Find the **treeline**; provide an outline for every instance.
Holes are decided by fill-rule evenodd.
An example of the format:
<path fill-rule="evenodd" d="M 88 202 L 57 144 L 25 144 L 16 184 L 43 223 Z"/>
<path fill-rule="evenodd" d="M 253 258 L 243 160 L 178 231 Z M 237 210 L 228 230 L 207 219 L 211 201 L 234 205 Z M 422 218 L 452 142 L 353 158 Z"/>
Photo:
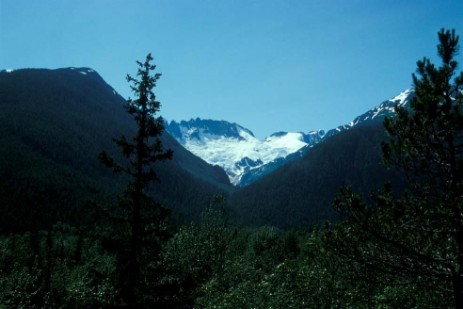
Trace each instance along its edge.
<path fill-rule="evenodd" d="M 229 224 L 221 202 L 214 202 L 205 212 L 200 223 L 184 226 L 166 242 L 157 258 L 153 258 L 151 267 L 156 270 L 157 276 L 143 278 L 151 288 L 140 295 L 139 305 L 149 308 L 369 308 L 426 308 L 441 307 L 452 303 L 451 291 L 437 282 L 401 285 L 385 279 L 384 275 L 356 264 L 347 263 L 338 257 L 324 241 L 324 231 L 316 229 L 310 232 L 294 231 L 284 231 L 271 227 L 241 229 Z M 66 225 L 57 224 L 52 230 L 0 237 L 0 303 L 5 308 L 104 308 L 123 307 L 124 303 L 120 298 L 120 279 L 117 270 L 117 257 L 111 244 L 110 232 L 105 229 L 74 228 Z"/>

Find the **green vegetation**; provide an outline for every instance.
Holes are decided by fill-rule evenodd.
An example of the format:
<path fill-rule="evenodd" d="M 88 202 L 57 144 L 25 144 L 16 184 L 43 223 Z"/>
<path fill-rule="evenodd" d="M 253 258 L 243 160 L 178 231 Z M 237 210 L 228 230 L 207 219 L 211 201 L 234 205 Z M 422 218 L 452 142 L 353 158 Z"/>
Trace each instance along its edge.
<path fill-rule="evenodd" d="M 219 179 L 213 173 L 201 180 L 192 176 L 186 165 L 196 174 L 204 166 L 198 161 L 189 166 L 184 153 L 180 164 L 173 161 L 152 163 L 170 157 L 171 153 L 162 150 L 176 144 L 167 138 L 161 139 L 162 123 L 159 118 L 146 118 L 160 110 L 152 90 L 159 75 L 149 76 L 153 68 L 150 55 L 144 63 L 139 63 L 139 80 L 130 78 L 138 98 L 128 104 L 127 111 L 135 116 L 136 125 L 117 133 L 136 137 L 130 140 L 123 137 L 115 140 L 122 150 L 122 156 L 114 150 L 100 156 L 107 166 L 121 172 L 121 180 L 115 180 L 102 168 L 74 153 L 60 152 L 67 147 L 85 153 L 87 148 L 72 148 L 77 139 L 64 139 L 43 122 L 31 124 L 38 133 L 34 135 L 18 119 L 16 127 L 10 117 L 0 118 L 1 139 L 0 154 L 12 163 L 0 165 L 1 176 L 5 183 L 0 189 L 1 211 L 5 214 L 0 237 L 0 308 L 283 308 L 463 308 L 463 94 L 463 74 L 456 76 L 458 39 L 454 32 L 441 30 L 438 48 L 443 64 L 437 68 L 426 59 L 419 61 L 417 75 L 413 75 L 415 94 L 410 109 L 397 107 L 397 117 L 386 119 L 384 126 L 390 138 L 381 144 L 377 136 L 385 137 L 384 130 L 374 127 L 339 135 L 325 142 L 300 161 L 302 167 L 312 171 L 317 167 L 327 171 L 327 183 L 338 187 L 339 163 L 349 165 L 343 156 L 320 160 L 337 141 L 347 148 L 361 149 L 360 145 L 367 144 L 374 155 L 355 153 L 361 171 L 352 187 L 343 187 L 334 204 L 340 212 L 339 221 L 324 225 L 319 222 L 300 230 L 280 229 L 311 216 L 314 223 L 327 215 L 336 217 L 334 210 L 320 209 L 304 212 L 316 198 L 312 196 L 302 200 L 303 206 L 297 209 L 279 209 L 267 214 L 250 211 L 248 215 L 262 220 L 260 227 L 239 227 L 226 196 L 204 189 L 212 184 L 205 179 Z M 191 222 L 168 228 L 167 213 L 161 205 L 169 205 L 168 200 L 183 205 L 172 210 L 187 215 Z M 232 200 L 258 204 L 265 191 L 253 196 L 250 189 Z M 13 104 L 21 95 L 2 101 L 6 111 L 34 105 L 26 99 L 24 105 Z M 331 188 L 316 187 L 316 180 L 306 181 L 302 172 L 294 179 L 336 197 Z M 382 189 L 366 198 L 363 193 L 386 178 L 390 180 Z M 380 150 L 392 172 L 377 173 Z M 292 196 L 290 182 L 277 192 L 283 200 Z M 89 114 L 104 116 L 113 106 L 100 104 L 103 114 Z M 68 189 L 66 181 L 75 182 L 74 191 Z M 99 202 L 83 207 L 90 197 Z M 150 188 L 149 183 L 158 178 L 163 181 Z M 182 185 L 182 178 L 193 181 L 191 186 Z M 80 132 L 79 124 L 74 131 L 68 127 L 65 132 Z M 289 176 L 280 170 L 277 175 L 284 179 Z M 268 224 L 283 220 L 279 228 Z M 20 83 L 12 83 L 7 88 L 22 87 Z M 287 169 L 297 171 L 297 161 Z M 121 124 L 128 120 L 118 113 Z M 108 90 L 100 99 L 114 94 Z M 120 165 L 124 158 L 129 160 L 128 165 Z M 96 204 L 100 211 L 93 211 L 91 206 Z M 0 86 L 7 80 L 0 75 Z M 124 192 L 117 200 L 117 192 Z"/>
<path fill-rule="evenodd" d="M 451 304 L 451 296 L 435 282 L 428 282 L 426 289 L 412 282 L 406 285 L 389 280 L 383 281 L 383 275 L 359 265 L 346 263 L 337 257 L 323 239 L 323 231 L 315 230 L 311 232 L 284 231 L 271 227 L 240 229 L 226 223 L 220 199 L 212 203 L 199 223 L 184 226 L 164 245 L 158 261 L 145 265 L 158 270 L 156 277 L 147 278 L 149 285 L 143 292 L 145 306 L 159 308 L 407 308 L 422 308 L 439 307 L 443 304 Z M 97 229 L 92 235 L 64 226 L 57 226 L 53 231 L 40 233 L 34 238 L 27 234 L 0 238 L 1 283 L 0 301 L 6 308 L 29 307 L 58 307 L 63 304 L 67 308 L 98 307 L 102 308 L 123 307 L 119 294 L 119 278 L 116 255 L 107 253 L 107 240 L 101 240 L 103 231 Z"/>
<path fill-rule="evenodd" d="M 410 111 L 398 105 L 395 118 L 385 120 L 385 126 L 392 139 L 383 144 L 383 154 L 386 162 L 401 169 L 408 178 L 409 185 L 406 191 L 399 197 L 394 195 L 389 184 L 372 198 L 374 207 L 368 206 L 363 202 L 361 197 L 348 188 L 343 189 L 341 196 L 335 203 L 336 207 L 344 211 L 347 218 L 344 222 L 328 233 L 328 239 L 337 253 L 348 260 L 378 270 L 384 274 L 383 280 L 391 280 L 397 284 L 417 284 L 423 292 L 437 288 L 452 296 L 456 308 L 463 308 L 463 109 L 463 97 L 461 91 L 463 84 L 463 72 L 455 78 L 457 63 L 454 58 L 458 49 L 458 38 L 454 32 L 442 30 L 439 34 L 438 52 L 443 64 L 437 68 L 426 58 L 418 62 L 417 75 L 413 75 L 415 94 L 412 100 Z"/>
<path fill-rule="evenodd" d="M 164 130 L 162 117 L 155 117 L 160 108 L 160 102 L 156 100 L 153 90 L 160 76 L 159 72 L 151 76 L 151 71 L 155 71 L 155 65 L 150 64 L 152 57 L 149 53 L 144 63 L 137 62 L 139 67 L 136 79 L 128 75 L 127 80 L 132 83 L 131 88 L 137 97 L 135 100 L 129 99 L 125 108 L 134 118 L 137 125 L 136 135 L 129 141 L 124 135 L 114 141 L 120 148 L 125 158 L 129 160 L 128 164 L 124 165 L 119 164 L 105 152 L 101 152 L 99 157 L 102 162 L 116 173 L 121 172 L 129 176 L 129 181 L 119 202 L 117 210 L 103 209 L 103 213 L 109 213 L 112 220 L 111 226 L 119 233 L 118 245 L 115 250 L 118 257 L 118 272 L 120 277 L 121 299 L 130 307 L 147 306 L 144 293 L 148 288 L 149 282 L 146 282 L 149 277 L 155 276 L 155 271 L 146 265 L 156 262 L 157 250 L 161 245 L 160 241 L 165 233 L 168 210 L 162 205 L 153 200 L 148 191 L 149 186 L 155 181 L 159 181 L 154 165 L 157 162 L 172 159 L 172 150 L 164 150 L 160 137 Z"/>

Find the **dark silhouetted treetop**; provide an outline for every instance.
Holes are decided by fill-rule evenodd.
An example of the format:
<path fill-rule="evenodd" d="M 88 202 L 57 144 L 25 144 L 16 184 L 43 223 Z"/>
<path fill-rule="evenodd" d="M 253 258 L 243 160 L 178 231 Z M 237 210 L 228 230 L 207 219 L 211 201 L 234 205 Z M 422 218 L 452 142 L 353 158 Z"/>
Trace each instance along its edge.
<path fill-rule="evenodd" d="M 344 223 L 327 235 L 327 241 L 333 241 L 333 248 L 336 253 L 352 262 L 360 263 L 372 269 L 379 270 L 390 280 L 400 283 L 413 282 L 423 286 L 431 283 L 443 291 L 454 303 L 455 308 L 463 308 L 463 109 L 463 97 L 461 91 L 463 79 L 463 72 L 457 73 L 457 54 L 459 37 L 452 31 L 442 29 L 438 34 L 439 41 L 438 52 L 443 64 L 438 68 L 426 58 L 417 62 L 417 72 L 413 76 L 415 93 L 409 110 L 401 106 L 396 106 L 396 116 L 385 119 L 384 125 L 391 139 L 382 144 L 384 161 L 392 167 L 397 167 L 408 177 L 409 187 L 401 197 L 397 197 L 392 191 L 390 185 L 385 185 L 384 189 L 372 197 L 374 207 L 365 203 L 360 195 L 347 188 L 342 189 L 340 198 L 336 200 L 335 207 L 343 211 L 347 218 Z"/>
<path fill-rule="evenodd" d="M 100 160 L 115 172 L 123 172 L 129 176 L 129 181 L 115 215 L 125 214 L 129 232 L 127 236 L 128 246 L 128 251 L 122 245 L 118 253 L 119 257 L 118 262 L 120 281 L 121 298 L 130 306 L 146 306 L 147 298 L 142 296 L 146 290 L 147 278 L 153 276 L 148 274 L 149 270 L 143 258 L 148 258 L 152 261 L 158 253 L 159 243 L 165 234 L 168 211 L 165 207 L 154 201 L 147 191 L 148 186 L 154 181 L 160 181 L 155 171 L 155 162 L 171 159 L 173 154 L 172 150 L 164 150 L 160 137 L 164 130 L 163 119 L 155 116 L 161 107 L 153 91 L 157 81 L 160 77 L 160 73 L 150 74 L 155 70 L 156 66 L 149 63 L 154 59 L 148 54 L 144 63 L 137 61 L 138 68 L 137 79 L 127 74 L 127 79 L 136 98 L 128 100 L 125 107 L 128 113 L 132 115 L 136 123 L 137 130 L 135 136 L 130 140 L 123 136 L 114 140 L 121 150 L 123 156 L 129 160 L 127 165 L 120 164 L 104 152 L 100 153 Z"/>

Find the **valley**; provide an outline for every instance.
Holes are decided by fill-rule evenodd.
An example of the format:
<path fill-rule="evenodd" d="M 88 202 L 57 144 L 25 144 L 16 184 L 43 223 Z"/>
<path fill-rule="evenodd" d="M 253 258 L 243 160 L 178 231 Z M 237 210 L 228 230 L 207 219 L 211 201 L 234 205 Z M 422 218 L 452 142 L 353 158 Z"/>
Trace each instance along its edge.
<path fill-rule="evenodd" d="M 92 67 L 74 67 L 55 69 L 21 69 L 0 71 L 0 286 L 0 308 L 7 308 L 286 308 L 408 308 L 463 307 L 461 237 L 463 131 L 463 73 L 451 81 L 457 66 L 451 59 L 457 50 L 458 39 L 453 32 L 441 30 L 439 50 L 445 64 L 438 69 L 426 59 L 418 62 L 418 77 L 413 75 L 414 86 L 379 104 L 344 125 L 332 129 L 303 132 L 277 132 L 261 140 L 248 129 L 225 120 L 199 119 L 166 121 L 158 115 L 161 105 L 153 91 L 159 77 L 150 53 L 138 66 L 137 77 L 126 76 L 136 98 L 124 100 Z"/>
<path fill-rule="evenodd" d="M 248 185 L 296 158 L 300 158 L 310 149 L 317 144 L 337 134 L 357 126 L 368 125 L 382 121 L 385 117 L 393 114 L 395 105 L 408 106 L 413 94 L 413 89 L 407 89 L 394 97 L 385 101 L 347 123 L 326 131 L 320 129 L 308 132 L 276 132 L 261 140 L 255 137 L 252 131 L 237 124 L 228 122 L 226 120 L 194 119 L 187 121 L 183 120 L 179 122 L 174 121 L 166 122 L 166 130 L 185 148 L 210 164 L 222 167 L 227 174 L 232 184 L 239 187 Z"/>

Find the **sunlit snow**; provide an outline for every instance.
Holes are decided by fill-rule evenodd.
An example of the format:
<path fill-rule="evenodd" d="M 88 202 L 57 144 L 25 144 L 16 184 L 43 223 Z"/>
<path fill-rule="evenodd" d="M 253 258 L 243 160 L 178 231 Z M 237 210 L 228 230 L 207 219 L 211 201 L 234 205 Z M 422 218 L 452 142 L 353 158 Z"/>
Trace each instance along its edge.
<path fill-rule="evenodd" d="M 79 70 L 79 74 L 80 73 L 84 75 L 87 75 L 87 73 L 92 73 L 96 72 L 92 69 L 88 68 L 82 68 Z M 75 68 L 70 68 L 73 69 Z"/>
<path fill-rule="evenodd" d="M 219 136 L 204 132 L 204 130 L 195 128 L 191 129 L 180 127 L 182 134 L 185 138 L 185 147 L 194 154 L 202 158 L 209 163 L 223 167 L 233 184 L 239 184 L 241 178 L 246 169 L 249 170 L 273 161 L 279 158 L 283 158 L 307 145 L 304 141 L 302 133 L 287 133 L 280 136 L 270 136 L 262 141 L 258 139 L 245 130 L 239 129 L 239 136 L 242 138 Z M 248 159 L 260 163 L 254 167 L 238 163 L 244 159 Z M 193 134 L 195 134 L 194 138 L 189 137 Z"/>
<path fill-rule="evenodd" d="M 394 107 L 397 105 L 403 106 L 407 101 L 407 99 L 413 91 L 413 90 L 414 89 L 410 88 L 401 92 L 401 93 L 394 97 L 384 102 L 380 105 L 376 107 L 372 110 L 373 114 L 370 119 L 373 119 L 378 116 L 383 115 L 384 115 L 384 111 L 393 112 L 394 112 Z"/>
<path fill-rule="evenodd" d="M 388 101 L 391 101 L 393 102 L 400 101 L 396 104 L 403 105 L 406 101 L 406 100 L 410 94 L 411 92 L 412 94 L 413 90 L 414 89 L 410 88 L 400 93 L 400 94 L 393 98 Z"/>

